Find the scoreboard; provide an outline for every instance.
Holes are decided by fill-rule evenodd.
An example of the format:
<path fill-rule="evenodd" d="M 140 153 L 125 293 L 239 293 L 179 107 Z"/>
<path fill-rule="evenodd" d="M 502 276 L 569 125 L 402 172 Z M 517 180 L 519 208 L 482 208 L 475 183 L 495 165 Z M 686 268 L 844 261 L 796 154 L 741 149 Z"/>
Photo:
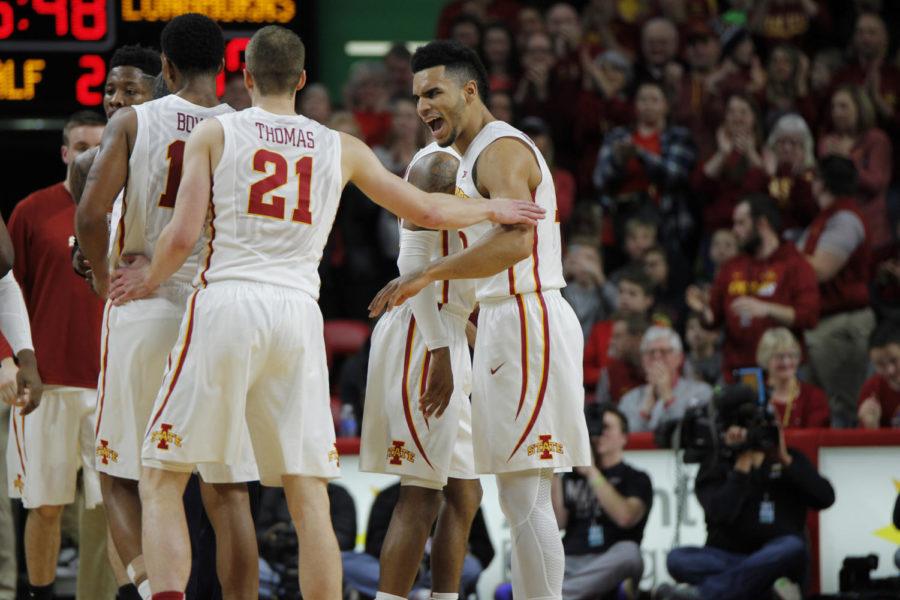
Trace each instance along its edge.
<path fill-rule="evenodd" d="M 189 12 L 198 12 L 213 18 L 222 26 L 226 40 L 225 71 L 219 78 L 219 91 L 223 89 L 226 74 L 239 72 L 243 67 L 243 51 L 249 38 L 256 29 L 269 24 L 283 25 L 297 32 L 310 48 L 311 16 L 311 0 L 0 0 L 0 117 L 62 117 L 78 109 L 100 107 L 108 61 L 114 49 L 122 45 L 135 43 L 158 48 L 161 30 L 172 17 Z"/>

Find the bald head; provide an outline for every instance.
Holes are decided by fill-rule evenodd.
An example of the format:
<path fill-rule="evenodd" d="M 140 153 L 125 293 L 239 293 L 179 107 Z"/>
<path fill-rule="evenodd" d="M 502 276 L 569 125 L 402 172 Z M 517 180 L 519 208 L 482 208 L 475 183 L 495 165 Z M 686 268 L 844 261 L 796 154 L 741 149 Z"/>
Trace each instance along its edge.
<path fill-rule="evenodd" d="M 641 37 L 642 52 L 644 59 L 649 65 L 660 67 L 664 65 L 675 58 L 678 49 L 679 37 L 677 28 L 670 20 L 660 17 L 648 20 L 642 29 Z"/>

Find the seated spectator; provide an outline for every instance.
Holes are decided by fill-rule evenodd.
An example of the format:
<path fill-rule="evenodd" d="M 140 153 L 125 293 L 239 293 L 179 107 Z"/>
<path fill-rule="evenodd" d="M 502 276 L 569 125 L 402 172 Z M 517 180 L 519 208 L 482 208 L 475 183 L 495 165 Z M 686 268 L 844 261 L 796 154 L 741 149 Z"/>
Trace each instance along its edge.
<path fill-rule="evenodd" d="M 696 158 L 696 151 L 688 129 L 668 124 L 669 101 L 661 84 L 648 80 L 638 86 L 635 98 L 636 123 L 633 127 L 612 129 L 606 137 L 600 150 L 594 174 L 594 183 L 601 194 L 601 201 L 614 223 L 616 239 L 621 239 L 623 226 L 629 217 L 645 213 L 661 215 L 664 239 L 684 239 L 692 234 L 694 225 L 685 197 L 688 179 Z"/>
<path fill-rule="evenodd" d="M 818 326 L 806 332 L 806 343 L 813 382 L 822 387 L 830 400 L 833 422 L 836 427 L 852 427 L 856 412 L 856 398 L 867 372 L 867 343 L 875 322 L 874 313 L 869 305 L 869 292 L 871 253 L 866 224 L 855 200 L 857 175 L 853 163 L 847 158 L 832 155 L 822 158 L 813 183 L 814 194 L 820 211 L 797 244 L 816 273 L 820 288 L 821 306 Z"/>
<path fill-rule="evenodd" d="M 410 64 L 411 54 L 404 43 L 394 43 L 382 60 L 388 73 L 389 85 L 389 93 L 390 97 L 395 98 L 400 96 L 408 97 L 412 88 L 412 83 L 413 75 Z"/>
<path fill-rule="evenodd" d="M 640 546 L 653 499 L 652 484 L 647 474 L 632 467 L 623 461 L 623 452 L 627 443 L 628 425 L 625 416 L 611 404 L 588 405 L 586 411 L 593 452 L 593 465 L 575 468 L 573 472 L 558 475 L 554 478 L 552 492 L 553 506 L 559 528 L 565 530 L 563 545 L 566 557 L 562 596 L 566 600 L 596 599 L 614 591 L 626 580 L 630 580 L 630 589 L 634 591 L 644 572 Z"/>
<path fill-rule="evenodd" d="M 766 383 L 769 390 L 769 402 L 784 429 L 805 428 L 822 428 L 830 426 L 830 411 L 827 397 L 820 387 L 798 380 L 797 373 L 801 358 L 801 348 L 795 337 L 787 328 L 778 327 L 767 330 L 760 340 L 757 352 L 757 365 L 766 372 Z"/>
<path fill-rule="evenodd" d="M 685 312 L 684 293 L 685 289 L 684 280 L 685 269 L 672 268 L 668 254 L 662 246 L 656 244 L 645 252 L 642 259 L 643 268 L 655 286 L 654 295 L 656 302 L 656 312 L 665 315 L 669 321 L 678 327 Z"/>
<path fill-rule="evenodd" d="M 654 303 L 653 284 L 640 267 L 634 267 L 624 271 L 621 275 L 617 286 L 618 296 L 618 312 L 626 314 L 638 314 L 647 317 Z M 584 353 L 584 383 L 589 389 L 593 389 L 597 384 L 603 369 L 607 364 L 610 341 L 612 335 L 614 322 L 610 320 L 595 322 L 585 346 Z"/>
<path fill-rule="evenodd" d="M 721 365 L 720 336 L 718 332 L 707 329 L 702 326 L 702 316 L 692 312 L 686 317 L 685 332 L 685 340 L 688 350 L 683 370 L 684 377 L 694 381 L 703 381 L 710 385 L 716 385 L 721 379 Z"/>
<path fill-rule="evenodd" d="M 299 97 L 300 99 L 299 113 L 322 124 L 327 124 L 330 120 L 332 116 L 332 106 L 328 89 L 324 84 L 314 83 L 304 87 Z"/>
<path fill-rule="evenodd" d="M 511 26 L 515 23 L 520 10 L 524 10 L 516 0 L 483 0 L 475 2 L 468 0 L 452 0 L 444 5 L 439 15 L 436 31 L 436 39 L 446 39 L 450 37 L 452 24 L 457 17 L 464 14 L 474 17 L 480 22 L 499 21 Z"/>
<path fill-rule="evenodd" d="M 733 95 L 727 100 L 724 119 L 716 134 L 717 148 L 714 154 L 703 161 L 692 174 L 692 187 L 699 196 L 698 200 L 702 206 L 698 208 L 703 215 L 704 231 L 710 231 L 731 226 L 733 212 L 740 199 L 751 193 L 765 191 L 768 180 L 760 153 L 761 127 L 754 101 L 749 96 Z"/>
<path fill-rule="evenodd" d="M 721 37 L 721 61 L 717 70 L 709 77 L 708 84 L 720 99 L 727 99 L 736 94 L 747 94 L 753 96 L 760 93 L 764 89 L 766 82 L 766 74 L 756 50 L 754 39 L 750 32 L 746 27 L 739 25 L 724 28 Z"/>
<path fill-rule="evenodd" d="M 431 139 L 428 129 L 418 116 L 415 103 L 410 96 L 406 95 L 394 99 L 391 103 L 391 125 L 384 145 L 375 146 L 373 150 L 381 163 L 390 171 L 402 177 L 412 158 L 418 150 L 430 143 Z"/>
<path fill-rule="evenodd" d="M 380 567 L 379 561 L 390 521 L 400 493 L 400 483 L 398 482 L 379 492 L 372 505 L 366 529 L 365 552 L 342 551 L 345 588 L 366 596 L 375 597 L 378 590 Z M 492 562 L 495 552 L 485 522 L 482 511 L 480 507 L 473 521 L 469 535 L 468 550 L 463 562 L 460 590 L 464 595 L 474 590 L 481 573 Z M 413 586 L 413 591 L 431 589 L 431 580 L 430 557 L 426 554 L 419 576 Z"/>
<path fill-rule="evenodd" d="M 576 238 L 569 243 L 563 263 L 564 276 L 567 284 L 560 292 L 572 307 L 582 327 L 586 340 L 596 321 L 604 320 L 609 312 L 602 293 L 602 288 L 606 280 L 599 251 L 596 245 L 590 240 Z"/>
<path fill-rule="evenodd" d="M 557 165 L 555 158 L 555 146 L 548 127 L 544 121 L 537 117 L 527 117 L 519 124 L 519 128 L 531 138 L 543 156 L 552 174 L 557 204 L 557 221 L 563 225 L 567 223 L 573 211 L 575 199 L 575 178 L 570 171 Z"/>
<path fill-rule="evenodd" d="M 655 597 L 661 600 L 755 600 L 770 597 L 773 585 L 782 590 L 792 587 L 792 596 L 779 596 L 801 598 L 798 585 L 804 582 L 808 558 L 805 537 L 808 509 L 822 510 L 834 504 L 834 491 L 828 480 L 821 476 L 803 453 L 785 445 L 783 430 L 779 429 L 780 444 L 768 452 L 746 446 L 747 430 L 737 424 L 739 420 L 721 416 L 728 425 L 724 443 L 732 450 L 724 457 L 712 456 L 702 464 L 695 483 L 695 493 L 704 511 L 707 525 L 707 541 L 704 547 L 684 547 L 673 549 L 667 556 L 667 569 L 674 579 L 689 585 L 677 587 L 660 586 Z M 749 392 L 744 403 L 756 403 L 755 393 Z"/>
<path fill-rule="evenodd" d="M 343 90 L 345 108 L 351 112 L 356 120 L 362 135 L 362 139 L 370 146 L 384 144 L 390 130 L 391 116 L 389 109 L 389 85 L 387 69 L 381 62 L 363 61 L 353 64 Z"/>
<path fill-rule="evenodd" d="M 800 340 L 803 330 L 816 326 L 820 301 L 815 271 L 791 243 L 784 242 L 779 238 L 780 216 L 772 200 L 763 195 L 752 195 L 741 201 L 734 210 L 734 232 L 743 252 L 722 266 L 709 293 L 696 286 L 688 287 L 685 300 L 690 309 L 701 314 L 704 327 L 715 328 L 724 327 L 723 356 L 723 376 L 726 382 L 734 381 L 733 370 L 742 367 L 753 367 L 756 363 L 756 352 L 759 340 L 767 329 L 780 325 L 788 326 Z"/>
<path fill-rule="evenodd" d="M 671 89 L 675 89 L 683 76 L 683 69 L 677 60 L 677 56 L 679 48 L 679 32 L 674 23 L 667 18 L 657 17 L 646 21 L 641 30 L 640 39 L 640 47 L 641 53 L 635 69 L 635 88 L 645 82 L 653 82 Z"/>
<path fill-rule="evenodd" d="M 814 119 L 816 115 L 816 102 L 809 94 L 809 59 L 794 46 L 787 44 L 779 44 L 770 53 L 767 67 L 766 86 L 757 94 L 764 124 L 768 130 L 780 117 L 790 113 L 798 113 L 808 120 Z"/>
<path fill-rule="evenodd" d="M 527 42 L 534 33 L 546 33 L 546 26 L 542 12 L 536 6 L 526 6 L 520 8 L 515 19 L 514 28 L 516 32 L 516 47 L 520 52 L 527 46 Z"/>
<path fill-rule="evenodd" d="M 856 196 L 865 219 L 873 251 L 890 244 L 892 239 L 886 201 L 887 190 L 892 177 L 892 144 L 885 132 L 876 127 L 875 113 L 869 96 L 864 90 L 854 86 L 841 86 L 833 95 L 831 101 L 831 112 L 832 130 L 819 140 L 818 151 L 820 157 L 830 154 L 835 154 L 849 158 L 855 164 L 858 176 L 858 190 Z"/>
<path fill-rule="evenodd" d="M 714 278 L 717 275 L 722 266 L 739 254 L 739 244 L 734 232 L 731 228 L 715 230 L 711 239 L 709 253 L 709 261 L 711 265 L 711 273 Z"/>
<path fill-rule="evenodd" d="M 514 107 L 512 98 L 510 94 L 502 91 L 491 92 L 488 101 L 488 106 L 490 113 L 497 119 L 509 123 L 515 123 L 515 118 Z"/>
<path fill-rule="evenodd" d="M 640 348 L 642 337 L 650 325 L 645 315 L 639 314 L 617 313 L 611 319 L 613 323 L 606 366 L 602 369 L 595 397 L 596 402 L 611 402 L 617 405 L 623 396 L 633 389 L 643 385 L 646 380 L 643 371 Z"/>
<path fill-rule="evenodd" d="M 658 221 L 653 215 L 645 213 L 631 217 L 625 222 L 624 231 L 624 242 L 615 248 L 610 248 L 605 256 L 612 255 L 613 264 L 620 265 L 610 274 L 608 283 L 605 287 L 605 294 L 610 304 L 615 307 L 618 301 L 616 290 L 616 286 L 623 273 L 629 270 L 639 269 L 643 271 L 643 257 L 648 250 L 658 244 Z M 605 222 L 601 221 L 601 226 Z"/>
<path fill-rule="evenodd" d="M 762 2 L 755 2 L 749 21 L 750 28 L 757 34 L 766 47 L 776 49 L 784 43 L 791 43 L 804 48 L 810 47 L 817 38 L 831 33 L 832 25 L 831 16 L 824 3 L 817 0 L 769 0 Z"/>
<path fill-rule="evenodd" d="M 525 46 L 521 48 L 523 71 L 513 96 L 513 100 L 520 114 L 530 116 L 538 116 L 546 119 L 554 107 L 555 98 L 551 80 L 556 66 L 556 58 L 551 37 L 546 33 L 542 31 L 533 33 L 526 41 Z"/>
<path fill-rule="evenodd" d="M 283 488 L 261 487 L 258 516 L 256 518 L 257 539 L 260 547 L 260 557 L 280 578 L 280 586 L 276 597 L 296 597 L 299 593 L 298 581 L 295 570 L 298 558 L 298 545 L 284 493 Z M 356 508 L 353 499 L 345 487 L 334 483 L 328 483 L 327 490 L 329 500 L 331 521 L 341 552 L 352 551 L 356 544 L 357 526 Z"/>
<path fill-rule="evenodd" d="M 795 240 L 803 229 L 811 222 L 818 210 L 812 192 L 812 181 L 815 167 L 814 142 L 809 128 L 803 118 L 796 114 L 787 114 L 777 120 L 767 140 L 763 158 L 766 172 L 769 176 L 768 195 L 775 200 L 782 218 L 783 234 L 786 240 Z"/>
<path fill-rule="evenodd" d="M 456 18 L 452 23 L 450 27 L 449 38 L 477 52 L 481 44 L 482 38 L 482 20 L 474 16 L 463 14 Z"/>
<path fill-rule="evenodd" d="M 639 432 L 652 431 L 665 421 L 676 420 L 682 417 L 686 408 L 693 404 L 709 402 L 713 391 L 707 383 L 688 380 L 680 375 L 684 357 L 681 339 L 675 331 L 668 327 L 651 326 L 644 335 L 640 347 L 643 369 L 647 383 L 630 391 L 622 397 L 619 407 L 627 418 L 630 431 Z"/>
<path fill-rule="evenodd" d="M 873 332 L 869 345 L 869 354 L 871 362 L 875 369 L 875 374 L 864 383 L 859 394 L 859 406 L 858 410 L 859 426 L 868 429 L 883 427 L 900 427 L 900 321 L 886 321 L 879 324 Z"/>
<path fill-rule="evenodd" d="M 509 27 L 502 23 L 494 23 L 487 26 L 484 31 L 480 53 L 488 74 L 488 85 L 491 93 L 499 91 L 510 92 L 515 89 L 519 71 L 516 49 L 514 45 L 513 34 Z"/>
<path fill-rule="evenodd" d="M 684 53 L 687 71 L 675 89 L 672 113 L 675 121 L 689 128 L 696 146 L 698 156 L 710 156 L 715 150 L 715 132 L 722 119 L 723 111 L 721 101 L 710 84 L 710 79 L 716 68 L 719 60 L 721 49 L 718 36 L 705 21 L 693 21 L 687 26 Z"/>

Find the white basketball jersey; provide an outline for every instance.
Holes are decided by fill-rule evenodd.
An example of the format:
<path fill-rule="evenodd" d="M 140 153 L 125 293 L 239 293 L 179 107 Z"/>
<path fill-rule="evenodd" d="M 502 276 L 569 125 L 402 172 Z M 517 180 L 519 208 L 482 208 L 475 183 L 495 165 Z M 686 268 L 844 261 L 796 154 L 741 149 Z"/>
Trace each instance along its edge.
<path fill-rule="evenodd" d="M 460 280 L 435 281 L 435 295 L 440 305 L 451 305 L 465 314 L 469 314 L 474 310 L 475 300 L 475 280 Z M 440 243 L 432 257 L 432 261 L 458 252 L 468 247 L 469 242 L 474 239 L 472 232 L 468 228 L 459 230 L 440 230 Z M 409 173 L 413 166 L 421 159 L 434 153 L 443 152 L 451 155 L 460 161 L 460 155 L 451 147 L 442 147 L 433 142 L 415 154 L 407 168 L 405 178 L 409 180 Z"/>
<path fill-rule="evenodd" d="M 186 141 L 193 127 L 204 119 L 234 111 L 227 103 L 210 108 L 196 105 L 176 95 L 170 95 L 159 99 L 134 106 L 137 117 L 137 133 L 129 161 L 128 176 L 121 203 L 114 208 L 112 225 L 113 239 L 111 244 L 110 263 L 114 265 L 123 254 L 143 254 L 151 259 L 159 235 L 172 218 L 177 192 L 181 177 L 183 152 Z M 174 282 L 190 284 L 197 272 L 198 260 L 202 245 L 199 241 L 193 252 L 182 267 L 169 280 Z"/>
<path fill-rule="evenodd" d="M 207 249 L 196 284 L 202 286 L 224 281 L 242 281 L 272 284 L 300 290 L 318 299 L 320 284 L 318 268 L 338 207 L 342 189 L 341 145 L 338 133 L 306 117 L 298 115 L 277 115 L 254 107 L 242 111 L 217 117 L 224 128 L 224 145 L 222 157 L 213 174 L 212 217 L 208 227 Z"/>
<path fill-rule="evenodd" d="M 481 152 L 498 138 L 511 137 L 521 140 L 534 154 L 540 167 L 542 178 L 533 195 L 536 203 L 546 210 L 545 218 L 539 222 L 534 232 L 534 242 L 532 254 L 505 271 L 490 277 L 477 280 L 477 300 L 500 298 L 545 290 L 561 289 L 566 285 L 563 273 L 561 257 L 561 235 L 557 215 L 555 191 L 552 175 L 544 159 L 532 140 L 522 132 L 502 121 L 494 121 L 487 124 L 476 136 L 463 155 L 457 176 L 456 191 L 457 196 L 483 198 L 476 186 L 476 164 Z M 482 222 L 469 228 L 474 236 L 469 241 L 475 241 L 496 226 L 489 222 Z"/>

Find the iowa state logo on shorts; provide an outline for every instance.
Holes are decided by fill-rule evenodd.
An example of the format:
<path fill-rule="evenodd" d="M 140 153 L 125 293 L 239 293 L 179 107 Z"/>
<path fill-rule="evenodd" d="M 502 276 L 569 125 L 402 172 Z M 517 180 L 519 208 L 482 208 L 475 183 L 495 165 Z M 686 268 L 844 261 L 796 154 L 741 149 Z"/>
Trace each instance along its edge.
<path fill-rule="evenodd" d="M 340 460 L 339 453 L 334 443 L 332 449 L 327 453 L 328 462 L 336 462 L 338 467 L 340 467 Z"/>
<path fill-rule="evenodd" d="M 106 465 L 111 462 L 118 463 L 118 453 L 109 447 L 109 441 L 101 439 L 100 444 L 96 448 L 95 455 L 101 459 L 102 464 Z"/>
<path fill-rule="evenodd" d="M 552 441 L 552 435 L 546 434 L 538 436 L 538 443 L 530 444 L 527 448 L 527 455 L 532 456 L 538 453 L 538 458 L 542 460 L 551 460 L 553 453 L 560 454 L 564 453 L 563 443 Z"/>
<path fill-rule="evenodd" d="M 393 440 L 392 445 L 387 448 L 387 456 L 389 464 L 396 465 L 401 465 L 403 460 L 406 460 L 411 463 L 414 463 L 415 459 L 415 453 L 405 448 L 405 441 Z"/>
<path fill-rule="evenodd" d="M 151 436 L 151 441 L 157 444 L 157 449 L 167 450 L 170 448 L 169 444 L 173 444 L 178 447 L 181 447 L 183 438 L 172 431 L 173 424 L 162 423 L 159 430 L 153 432 Z"/>

